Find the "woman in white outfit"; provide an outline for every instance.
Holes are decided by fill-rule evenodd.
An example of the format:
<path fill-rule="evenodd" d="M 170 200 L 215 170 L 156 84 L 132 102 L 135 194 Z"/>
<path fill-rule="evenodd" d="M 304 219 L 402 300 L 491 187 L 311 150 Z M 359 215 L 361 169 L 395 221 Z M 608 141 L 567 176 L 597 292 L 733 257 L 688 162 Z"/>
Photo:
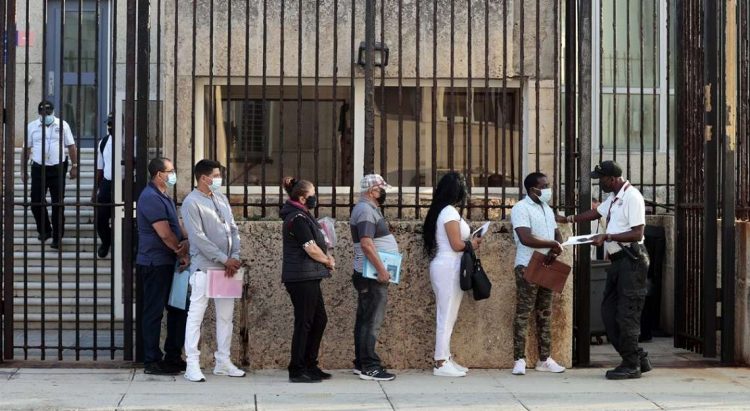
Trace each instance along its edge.
<path fill-rule="evenodd" d="M 464 207 L 468 199 L 467 188 L 464 177 L 457 173 L 451 172 L 443 177 L 436 188 L 431 206 L 425 220 L 423 234 L 425 251 L 432 257 L 430 265 L 430 278 L 436 300 L 436 337 L 433 374 L 437 376 L 454 377 L 464 377 L 469 370 L 453 361 L 450 349 L 450 340 L 457 317 L 463 295 L 459 282 L 460 262 L 470 236 L 470 227 L 462 217 L 456 207 Z M 472 248 L 476 249 L 481 245 L 481 239 L 471 239 Z"/>

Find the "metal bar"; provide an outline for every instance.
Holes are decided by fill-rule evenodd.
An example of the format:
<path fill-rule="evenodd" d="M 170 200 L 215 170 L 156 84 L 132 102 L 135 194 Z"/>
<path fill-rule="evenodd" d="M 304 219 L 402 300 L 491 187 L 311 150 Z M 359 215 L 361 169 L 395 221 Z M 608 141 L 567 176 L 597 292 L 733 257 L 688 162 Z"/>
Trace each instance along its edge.
<path fill-rule="evenodd" d="M 617 78 L 617 6 L 617 2 L 612 2 L 613 16 L 612 30 L 613 36 L 613 61 L 612 68 L 613 81 L 612 83 L 614 87 L 618 87 Z M 618 98 L 617 94 L 613 94 L 612 98 L 613 104 L 613 124 L 615 125 L 612 129 L 612 141 L 613 161 L 617 161 L 617 134 L 618 136 L 617 128 L 617 102 Z M 625 13 L 629 13 L 628 9 Z M 628 32 L 625 36 L 629 36 Z M 627 64 L 629 64 L 628 60 Z"/>
<path fill-rule="evenodd" d="M 449 93 L 449 106 L 448 127 L 448 166 L 451 171 L 455 171 L 455 156 L 454 154 L 456 149 L 455 140 L 455 125 L 456 109 L 455 105 L 456 101 L 454 81 L 455 79 L 455 0 L 450 0 L 450 43 L 449 47 L 450 51 L 450 69 L 449 78 L 450 82 Z"/>
<path fill-rule="evenodd" d="M 403 61 L 402 54 L 403 48 L 403 0 L 398 0 L 398 66 L 397 70 L 398 86 L 398 103 L 399 107 L 398 122 L 398 134 L 397 138 L 398 150 L 398 202 L 397 215 L 400 220 L 403 216 L 403 164 L 404 166 L 403 151 L 404 148 L 403 141 Z M 384 114 L 381 119 L 384 125 L 386 122 L 386 117 Z"/>
<path fill-rule="evenodd" d="M 577 79 L 577 18 L 576 14 L 577 0 L 565 0 L 565 27 L 565 142 L 565 201 L 566 215 L 575 213 L 576 162 L 577 150 L 576 152 L 577 122 L 576 110 L 577 104 L 576 93 L 577 87 L 576 83 Z"/>
<path fill-rule="evenodd" d="M 336 147 L 339 146 L 337 140 L 337 135 L 338 125 L 336 121 L 338 105 L 337 101 L 338 75 L 338 0 L 333 0 L 333 47 L 332 70 L 333 79 L 331 108 L 332 116 L 332 121 L 331 125 L 332 131 L 331 136 L 332 158 L 332 164 L 333 176 L 331 184 L 332 188 L 332 205 L 331 210 L 332 218 L 336 219 L 336 214 L 338 202 L 337 198 L 338 172 L 339 167 Z M 343 127 L 341 131 L 343 140 L 346 133 L 346 127 Z M 342 160 L 342 171 L 345 164 Z M 315 24 L 319 27 L 319 21 Z M 345 121 L 343 118 L 339 121 Z"/>
<path fill-rule="evenodd" d="M 266 99 L 267 95 L 267 47 L 268 43 L 267 34 L 267 0 L 263 0 L 263 31 L 262 58 L 261 101 L 263 121 L 263 140 L 261 158 L 261 216 L 266 217 L 266 207 L 267 195 L 266 191 L 267 181 L 267 158 L 266 153 L 268 144 L 270 144 L 271 137 L 266 128 L 266 116 L 271 111 L 267 109 L 267 103 Z M 246 75 L 245 82 L 246 90 L 245 99 L 248 100 L 248 76 Z M 249 64 L 249 60 L 246 60 L 246 74 Z M 246 199 L 247 197 L 247 181 L 245 185 Z M 247 37 L 249 43 L 249 32 L 245 32 Z M 249 49 L 246 47 L 246 55 L 249 55 Z"/>
<path fill-rule="evenodd" d="M 630 152 L 631 146 L 631 128 L 632 126 L 631 105 L 631 28 L 630 22 L 631 16 L 631 0 L 626 0 L 626 41 L 626 90 L 626 134 L 625 138 L 626 152 L 626 169 L 630 174 L 631 166 L 630 160 L 631 160 Z"/>
<path fill-rule="evenodd" d="M 98 274 L 98 259 L 94 258 L 93 263 L 94 267 L 93 290 L 93 344 L 94 348 L 93 353 L 93 360 L 96 361 L 98 356 Z M 96 0 L 95 9 L 95 56 L 94 60 L 95 84 L 99 85 L 101 81 L 99 74 L 100 27 L 100 0 Z M 97 174 L 97 161 L 99 157 L 98 143 L 96 137 L 94 138 L 94 173 Z M 98 130 L 101 123 L 98 109 L 95 115 L 95 136 L 98 136 Z M 95 197 L 99 188 L 96 177 L 94 179 L 94 186 L 92 196 L 95 204 L 99 200 Z M 96 222 L 98 214 L 102 210 L 97 206 L 94 207 L 94 222 Z M 94 235 L 94 245 L 93 250 L 98 250 L 98 235 Z M 114 197 L 110 197 L 113 203 Z M 99 105 L 105 102 L 99 102 Z M 78 341 L 77 346 L 81 344 Z M 78 180 L 80 183 L 80 175 Z M 114 242 L 109 243 L 114 245 Z"/>
<path fill-rule="evenodd" d="M 230 188 L 232 179 L 231 166 L 231 158 L 230 154 L 233 150 L 232 143 L 234 140 L 234 131 L 232 115 L 232 107 L 233 103 L 232 98 L 233 93 L 232 84 L 232 40 L 233 35 L 232 28 L 232 1 L 227 1 L 227 57 L 226 61 L 227 73 L 227 80 L 226 93 L 222 93 L 222 98 L 227 100 L 227 108 L 225 116 L 223 120 L 225 125 L 224 129 L 225 139 L 225 156 L 224 171 L 226 175 L 224 177 L 228 183 L 224 184 L 226 197 L 231 202 Z M 218 101 L 216 104 L 223 105 L 223 101 Z M 218 153 L 216 153 L 216 161 L 220 161 L 218 157 Z"/>
<path fill-rule="evenodd" d="M 77 69 L 76 102 L 81 108 L 81 93 L 82 63 L 81 59 L 82 47 L 83 0 L 78 0 L 78 21 L 77 44 Z M 77 348 L 80 344 L 80 265 L 77 264 L 75 270 L 75 278 L 76 290 L 75 301 L 76 311 L 75 315 L 76 319 L 75 324 L 75 345 Z M 80 255 L 80 178 L 76 178 L 76 183 L 76 245 L 76 254 Z M 78 129 L 75 137 L 77 147 L 82 147 L 81 143 L 81 135 L 83 131 L 82 110 L 78 110 L 76 121 L 78 125 Z M 76 348 L 75 353 L 76 361 L 80 360 L 80 351 Z"/>
<path fill-rule="evenodd" d="M 438 35 L 437 16 L 437 0 L 433 0 L 432 7 L 432 57 L 432 63 L 433 67 L 432 74 L 433 75 L 431 99 L 431 184 L 434 189 L 437 185 L 437 121 L 436 117 L 437 109 L 437 94 L 438 90 L 437 73 L 438 73 L 437 66 L 437 39 Z"/>
<path fill-rule="evenodd" d="M 44 77 L 44 81 L 42 81 L 42 99 L 46 99 L 48 95 L 55 92 L 48 89 L 49 81 L 51 75 L 48 71 L 47 50 L 48 52 L 48 25 L 44 24 L 42 30 L 43 34 L 42 47 L 42 70 Z M 41 296 L 42 304 L 40 328 L 40 340 L 42 347 L 46 346 L 46 275 L 42 275 L 41 280 Z M 47 132 L 46 127 L 42 127 L 42 158 L 46 158 L 47 152 Z M 47 23 L 49 16 L 49 10 L 47 2 L 43 2 L 43 20 Z M 41 186 L 46 188 L 46 167 L 41 167 Z M 46 247 L 41 247 L 41 259 L 45 262 Z M 40 359 L 46 361 L 46 349 L 42 348 Z M 43 228 L 42 236 L 46 238 L 46 227 Z M 26 250 L 24 257 L 28 257 Z M 24 224 L 24 230 L 28 227 Z"/>
<path fill-rule="evenodd" d="M 416 27 L 415 40 L 415 105 L 417 108 L 415 115 L 415 173 L 416 177 L 415 202 L 415 218 L 420 220 L 421 216 L 420 189 L 422 184 L 421 177 L 421 132 L 422 110 L 422 94 L 420 66 L 421 48 L 421 1 L 415 2 L 416 11 L 415 14 L 415 23 Z"/>
<path fill-rule="evenodd" d="M 59 50 L 60 48 L 59 63 L 59 92 L 57 96 L 62 106 L 64 99 L 64 82 L 63 78 L 65 51 L 66 49 L 64 39 L 65 28 L 66 0 L 62 0 L 59 19 L 60 27 Z M 58 291 L 57 314 L 57 359 L 62 361 L 63 357 L 62 339 L 63 339 L 62 293 Z M 57 248 L 57 277 L 58 289 L 62 291 L 62 244 Z M 63 153 L 64 127 L 59 127 L 58 144 L 58 164 L 63 163 Z M 64 193 L 66 184 L 65 177 L 58 179 L 58 188 L 62 194 Z M 58 213 L 57 225 L 63 229 L 64 213 Z M 61 195 L 60 202 L 52 202 L 53 211 L 55 206 L 62 207 L 64 204 L 64 194 Z M 58 112 L 60 124 L 63 125 L 66 117 L 62 109 Z M 81 130 L 76 130 L 77 135 Z M 53 228 L 53 238 L 55 234 Z M 62 237 L 58 241 L 62 242 Z"/>
<path fill-rule="evenodd" d="M 133 163 L 135 130 L 134 126 L 135 114 L 135 85 L 136 63 L 136 45 L 137 27 L 136 22 L 137 0 L 127 0 L 126 68 L 125 89 L 125 124 L 124 149 L 125 171 L 123 192 L 124 209 L 123 244 L 131 244 L 134 239 L 132 228 L 134 223 L 133 216 Z M 123 277 L 124 284 L 123 291 L 124 314 L 123 327 L 123 343 L 124 350 L 123 360 L 128 361 L 133 361 L 133 254 L 132 247 L 123 247 L 122 257 Z"/>
<path fill-rule="evenodd" d="M 280 94 L 279 101 L 279 116 L 280 120 L 279 133 L 279 170 L 279 178 L 284 178 L 284 166 L 283 147 L 285 146 L 284 141 L 284 102 L 284 84 L 285 74 L 284 70 L 285 44 L 285 30 L 284 26 L 285 20 L 285 0 L 281 0 L 280 15 L 280 44 L 279 87 Z M 279 186 L 278 195 L 278 203 L 283 203 L 283 190 Z M 301 178 L 300 176 L 296 176 L 296 178 Z"/>
<path fill-rule="evenodd" d="M 721 259 L 721 362 L 725 364 L 732 364 L 735 360 L 735 312 L 736 298 L 735 293 L 737 277 L 736 272 L 735 230 L 736 204 L 736 193 L 735 189 L 736 177 L 735 169 L 737 114 L 737 82 L 738 78 L 737 65 L 737 32 L 739 28 L 737 16 L 737 0 L 728 0 L 723 4 L 722 17 L 725 22 L 723 31 L 725 39 L 724 54 L 719 56 L 725 60 L 723 64 L 725 81 L 721 85 L 724 99 L 725 115 L 721 117 L 718 130 L 724 133 L 723 146 L 723 162 L 722 221 L 721 225 L 723 245 Z"/>
<path fill-rule="evenodd" d="M 302 34 L 303 28 L 302 23 L 303 17 L 302 0 L 298 0 L 298 18 L 297 59 L 298 57 L 297 66 L 298 69 L 297 74 L 297 151 L 296 172 L 297 178 L 301 178 L 302 148 L 301 140 L 302 116 L 302 55 L 303 51 L 302 42 Z M 317 178 L 315 183 L 318 184 Z"/>
<path fill-rule="evenodd" d="M 521 4 L 519 16 L 519 41 L 518 45 L 519 61 L 519 71 L 518 75 L 521 80 L 521 86 L 519 107 L 524 107 L 524 101 L 525 95 L 524 90 L 528 85 L 528 79 L 524 79 L 526 75 L 525 68 L 525 16 L 526 0 L 521 0 Z M 519 140 L 517 149 L 518 161 L 518 167 L 519 175 L 516 177 L 516 168 L 514 164 L 515 153 L 514 146 L 514 139 L 511 138 L 511 168 L 511 177 L 513 181 L 517 180 L 518 196 L 520 200 L 523 186 L 522 182 L 523 178 L 521 174 L 523 169 L 523 156 L 527 154 L 523 152 L 523 136 Z M 524 126 L 523 115 L 517 115 L 519 127 L 519 134 L 523 135 Z M 515 110 L 517 113 L 522 110 Z"/>
<path fill-rule="evenodd" d="M 249 96 L 249 68 L 250 62 L 249 58 L 250 50 L 249 46 L 250 42 L 250 2 L 245 2 L 245 46 L 244 50 L 245 58 L 244 63 L 245 67 L 244 76 L 244 98 L 242 111 L 243 116 L 247 116 L 250 105 Z M 243 215 L 245 219 L 249 218 L 248 204 L 249 202 L 248 196 L 249 172 L 243 165 L 243 198 L 244 202 L 243 209 Z M 262 177 L 260 183 L 262 192 L 261 202 L 265 201 L 265 144 L 265 138 L 262 138 L 261 151 L 262 171 Z M 250 131 L 244 127 L 238 127 L 238 138 L 240 138 L 240 129 L 243 143 L 242 153 L 244 158 L 249 151 L 248 147 L 251 136 Z M 264 118 L 265 108 L 263 108 L 261 121 L 265 122 Z M 263 216 L 265 216 L 264 211 L 264 207 L 261 207 Z M 265 49 L 265 37 L 262 45 Z M 265 62 L 265 52 L 262 60 Z M 256 112 L 253 111 L 253 117 Z"/>
<path fill-rule="evenodd" d="M 388 134 L 386 114 L 387 110 L 385 97 L 386 93 L 385 80 L 385 67 L 380 67 L 380 97 L 381 101 L 380 110 L 381 117 L 380 126 L 380 175 L 387 175 L 387 168 L 388 164 L 387 160 L 388 156 Z M 380 43 L 385 45 L 385 0 L 381 0 L 380 15 Z"/>
<path fill-rule="evenodd" d="M 639 186 L 641 193 L 643 193 L 644 185 L 644 124 L 645 122 L 644 117 L 645 113 L 644 106 L 644 96 L 643 89 L 645 81 L 644 80 L 644 23 L 643 0 L 639 0 L 639 30 L 640 38 L 639 67 L 640 71 L 639 76 L 639 84 L 640 88 L 639 105 L 640 114 L 639 115 L 639 134 L 640 139 L 639 143 L 640 149 L 639 154 Z"/>
<path fill-rule="evenodd" d="M 541 145 L 540 140 L 541 136 L 540 127 L 540 87 L 541 71 L 540 67 L 541 63 L 541 27 L 540 22 L 541 18 L 540 11 L 540 0 L 536 0 L 535 9 L 535 81 L 535 162 L 535 170 L 540 171 L 540 155 Z"/>
<path fill-rule="evenodd" d="M 14 122 L 7 119 L 15 119 L 15 103 L 16 79 L 17 37 L 8 33 L 17 33 L 16 20 L 16 0 L 8 0 L 6 7 L 0 7 L 0 22 L 5 21 L 5 36 L 6 58 L 0 67 L 0 71 L 5 73 L 4 85 L 5 93 L 4 98 L 5 104 L 0 103 L 4 110 L 3 123 L 5 169 L 3 186 L 5 203 L 3 219 L 3 253 L 4 257 L 3 270 L 3 280 L 0 286 L 3 298 L 3 329 L 2 340 L 4 355 L 0 357 L 0 362 L 4 359 L 13 359 L 13 343 L 14 339 L 13 320 L 14 316 L 13 295 L 13 242 L 8 240 L 13 236 L 13 222 L 14 175 L 15 133 Z M 28 65 L 28 60 L 24 63 Z"/>
<path fill-rule="evenodd" d="M 222 103 L 216 101 L 216 90 L 214 86 L 214 21 L 214 14 L 215 0 L 209 0 L 209 10 L 208 15 L 209 21 L 208 25 L 209 35 L 208 77 L 209 86 L 208 91 L 209 123 L 209 139 L 211 146 L 209 157 L 213 158 L 217 158 L 218 154 L 218 130 L 217 105 Z"/>
<path fill-rule="evenodd" d="M 660 20 L 659 15 L 660 5 L 661 1 L 653 1 L 653 22 L 652 26 L 653 30 L 653 42 L 659 46 L 653 47 L 653 60 L 652 64 L 653 74 L 653 87 L 655 90 L 658 86 L 663 87 L 666 85 L 660 84 L 660 79 L 658 66 L 659 56 L 661 52 L 661 42 L 659 34 L 659 24 Z M 653 120 L 652 165 L 652 197 L 654 202 L 657 202 L 657 156 L 658 146 L 661 140 L 661 137 L 659 124 L 660 118 L 653 114 Z M 659 112 L 661 117 L 662 113 L 656 108 L 661 107 L 661 101 L 657 101 L 657 97 L 653 95 L 653 108 L 652 113 Z M 654 214 L 656 214 L 656 207 L 654 207 Z M 668 188 L 668 179 L 666 182 Z M 668 49 L 668 42 L 666 46 Z"/>
<path fill-rule="evenodd" d="M 196 57 L 197 43 L 197 0 L 193 0 L 192 7 L 192 47 L 191 70 L 191 139 L 191 143 L 196 145 L 196 75 L 197 55 Z M 196 164 L 196 151 L 194 147 L 191 151 L 191 165 Z M 190 182 L 191 191 L 195 186 L 196 182 L 191 177 Z"/>
<path fill-rule="evenodd" d="M 579 159 L 578 170 L 580 179 L 578 212 L 583 213 L 591 208 L 591 180 L 589 174 L 591 163 L 591 98 L 592 88 L 591 75 L 592 43 L 591 39 L 592 15 L 591 0 L 580 0 L 578 28 L 579 53 L 578 57 L 579 79 L 578 87 L 579 97 L 578 123 L 579 147 Z M 579 281 L 577 287 L 576 323 L 577 327 L 576 346 L 578 364 L 582 366 L 588 365 L 590 361 L 590 256 L 589 246 L 583 246 L 578 252 L 576 262 L 576 276 Z M 590 234 L 590 224 L 586 222 L 577 224 L 577 234 L 582 235 Z"/>
<path fill-rule="evenodd" d="M 500 172 L 502 179 L 502 196 L 503 202 L 506 198 L 506 185 L 508 173 L 506 167 L 507 153 L 506 149 L 507 145 L 507 140 L 506 135 L 508 122 L 506 118 L 507 94 L 508 66 L 508 41 L 507 16 L 508 10 L 507 5 L 508 1 L 503 1 L 502 12 L 503 17 L 502 24 L 503 45 L 502 68 L 502 84 L 501 107 L 498 112 L 502 114 L 499 118 L 502 123 L 502 128 Z M 502 207 L 501 214 L 501 218 L 506 219 L 506 210 Z M 511 141 L 513 138 L 513 129 L 511 129 Z M 510 157 L 513 158 L 512 147 Z M 513 101 L 515 105 L 515 99 Z"/>
<path fill-rule="evenodd" d="M 110 263 L 110 304 L 110 359 L 115 360 L 115 318 L 116 314 L 115 277 L 115 253 L 113 247 Z M 117 78 L 117 40 L 118 36 L 117 25 L 117 19 L 113 17 L 112 22 L 111 50 L 112 56 L 111 66 L 113 67 L 110 88 L 112 90 L 116 90 Z M 112 140 L 112 147 L 119 147 L 122 149 L 123 145 L 117 140 L 118 131 L 116 128 L 117 121 L 115 116 L 114 131 L 110 137 Z M 116 216 L 114 207 L 111 208 L 112 214 L 112 244 L 115 244 L 114 240 L 118 234 L 115 230 L 116 225 L 114 223 Z M 115 114 L 116 100 L 116 93 L 111 91 L 110 111 Z M 118 6 L 118 0 L 112 0 L 111 16 L 117 16 Z M 112 186 L 112 198 L 114 201 L 117 184 L 122 184 L 121 181 L 114 180 Z M 112 166 L 112 175 L 115 175 L 115 167 L 120 167 L 113 162 Z M 117 158 L 113 154 L 112 159 Z"/>
<path fill-rule="evenodd" d="M 320 148 L 320 133 L 319 129 L 320 125 L 319 102 L 320 98 L 319 93 L 320 69 L 319 71 L 320 57 L 320 0 L 316 0 L 315 5 L 315 27 L 316 31 L 315 38 L 315 58 L 314 81 L 314 154 L 313 158 L 314 166 L 314 172 L 315 184 L 320 185 L 319 160 Z M 334 195 L 331 201 L 332 205 L 336 203 Z M 317 217 L 320 207 L 316 207 L 315 211 Z M 300 62 L 302 61 L 301 54 L 299 56 Z M 335 174 L 335 167 L 333 167 L 333 174 Z M 300 22 L 303 16 L 300 13 Z M 330 185 L 335 186 L 335 182 Z M 302 37 L 300 35 L 300 42 Z"/>
<path fill-rule="evenodd" d="M 703 0 L 704 11 L 703 26 L 705 30 L 703 34 L 705 58 L 704 65 L 706 90 L 710 91 L 710 96 L 706 95 L 707 103 L 704 115 L 706 126 L 706 132 L 704 145 L 705 171 L 704 199 L 706 206 L 703 233 L 704 238 L 702 271 L 703 275 L 702 288 L 702 299 L 704 343 L 704 357 L 716 357 L 716 293 L 717 281 L 716 277 L 717 259 L 716 241 L 717 237 L 718 166 L 717 162 L 718 146 L 718 140 L 717 135 L 721 133 L 719 125 L 722 110 L 720 96 L 720 65 L 719 58 L 722 54 L 723 42 L 723 30 L 719 30 L 717 26 L 717 20 L 721 14 L 721 6 L 712 0 Z"/>
<path fill-rule="evenodd" d="M 23 243 L 24 260 L 23 261 L 23 295 L 24 307 L 28 307 L 28 240 L 28 236 L 24 236 Z M 28 311 L 24 309 L 23 318 L 23 344 L 24 360 L 28 359 L 29 329 Z M 29 115 L 28 111 L 29 105 L 29 83 L 27 80 L 24 84 L 24 124 L 29 124 Z M 28 0 L 25 7 L 25 16 L 26 38 L 29 39 L 30 35 L 30 8 Z M 30 47 L 25 47 L 24 74 L 25 78 L 29 78 L 29 69 Z M 21 158 L 23 158 L 23 153 L 27 148 L 29 134 L 28 133 L 28 127 L 25 127 Z M 28 179 L 23 179 L 23 185 L 24 199 L 29 198 L 28 185 Z M 24 206 L 23 228 L 28 227 L 28 207 Z M 25 174 L 27 164 L 20 164 L 20 171 Z M 42 79 L 46 76 L 43 73 Z M 0 64 L 4 64 L 3 60 Z M 44 68 L 41 72 L 44 73 Z M 3 356 L 0 356 L 1 361 Z"/>
<path fill-rule="evenodd" d="M 364 173 L 369 174 L 374 172 L 374 126 L 374 73 L 373 69 L 374 57 L 375 27 L 375 0 L 365 0 L 366 9 L 365 10 L 365 98 L 365 125 L 364 148 Z"/>
<path fill-rule="evenodd" d="M 472 70 L 472 19 L 472 0 L 467 1 L 467 39 L 466 43 L 467 49 L 467 82 L 465 104 L 466 109 L 463 119 L 465 161 L 463 165 L 468 187 L 470 193 L 473 186 L 472 171 L 472 132 L 474 117 L 473 103 Z M 472 204 L 471 201 L 467 201 L 468 215 L 471 215 Z"/>
<path fill-rule="evenodd" d="M 553 204 L 558 208 L 560 204 L 560 196 L 562 181 L 562 170 L 560 166 L 560 149 L 562 143 L 560 137 L 560 124 L 561 120 L 560 105 L 560 64 L 558 63 L 560 58 L 559 54 L 560 48 L 559 32 L 560 28 L 559 0 L 553 1 L 553 13 L 555 18 L 554 25 L 554 45 L 553 50 L 554 72 L 553 87 L 554 91 L 553 110 L 554 121 L 553 132 L 553 167 L 554 177 Z"/>
<path fill-rule="evenodd" d="M 484 206 L 484 219 L 489 220 L 489 179 L 490 175 L 489 154 L 490 147 L 489 142 L 489 121 L 490 117 L 488 109 L 488 103 L 490 99 L 489 82 L 489 0 L 485 0 L 484 3 L 484 88 L 483 114 L 484 125 L 483 129 L 484 139 L 484 156 L 483 160 L 484 184 Z M 498 122 L 500 117 L 495 117 L 495 126 Z M 495 145 L 494 151 L 497 152 L 497 145 Z M 553 114 L 556 118 L 557 113 Z M 555 47 L 555 52 L 557 51 L 557 47 Z"/>
<path fill-rule="evenodd" d="M 349 123 L 353 130 L 354 126 L 355 110 L 357 109 L 355 106 L 355 65 L 350 63 L 350 70 L 349 97 L 351 102 L 349 111 L 350 121 Z M 350 60 L 354 59 L 356 43 L 355 45 L 356 23 L 356 1 L 351 1 L 351 12 L 350 47 Z M 349 204 L 353 206 L 354 200 L 354 169 L 348 171 L 352 176 L 349 182 Z M 365 163 L 364 167 L 366 172 L 367 152 L 367 142 L 366 131 L 365 134 L 365 157 L 364 159 Z M 373 56 L 372 54 L 368 54 L 368 58 Z M 372 37 L 374 40 L 374 33 Z"/>

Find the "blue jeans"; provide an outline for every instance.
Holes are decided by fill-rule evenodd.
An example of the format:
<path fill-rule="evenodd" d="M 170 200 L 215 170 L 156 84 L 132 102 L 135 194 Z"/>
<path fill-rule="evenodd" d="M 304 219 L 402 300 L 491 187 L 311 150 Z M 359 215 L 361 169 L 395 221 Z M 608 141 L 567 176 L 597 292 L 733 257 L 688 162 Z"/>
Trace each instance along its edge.
<path fill-rule="evenodd" d="M 354 271 L 352 279 L 353 284 L 358 293 L 358 303 L 354 330 L 355 354 L 354 367 L 365 372 L 382 368 L 381 360 L 375 351 L 378 335 L 386 312 L 388 284 L 381 284 L 375 280 L 364 278 L 361 273 Z"/>

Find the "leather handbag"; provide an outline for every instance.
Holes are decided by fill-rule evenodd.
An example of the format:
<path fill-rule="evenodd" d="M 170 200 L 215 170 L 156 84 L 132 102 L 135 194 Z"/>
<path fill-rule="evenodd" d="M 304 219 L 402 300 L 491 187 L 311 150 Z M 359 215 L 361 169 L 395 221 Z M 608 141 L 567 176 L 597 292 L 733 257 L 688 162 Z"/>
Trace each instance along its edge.
<path fill-rule="evenodd" d="M 472 277 L 473 277 L 475 268 L 474 259 L 472 256 L 473 252 L 472 246 L 470 240 L 465 242 L 466 247 L 461 259 L 460 272 L 460 286 L 463 291 L 467 291 L 472 289 Z"/>
<path fill-rule="evenodd" d="M 554 260 L 550 262 L 548 257 L 539 252 L 535 251 L 532 256 L 531 260 L 526 269 L 523 277 L 529 282 L 554 291 L 561 293 L 563 290 L 569 274 L 571 270 L 570 266 L 558 260 Z"/>
<path fill-rule="evenodd" d="M 492 285 L 485 271 L 482 266 L 481 261 L 476 255 L 469 241 L 466 241 L 466 247 L 461 259 L 460 280 L 460 286 L 463 291 L 472 290 L 474 299 L 479 301 L 490 297 Z"/>

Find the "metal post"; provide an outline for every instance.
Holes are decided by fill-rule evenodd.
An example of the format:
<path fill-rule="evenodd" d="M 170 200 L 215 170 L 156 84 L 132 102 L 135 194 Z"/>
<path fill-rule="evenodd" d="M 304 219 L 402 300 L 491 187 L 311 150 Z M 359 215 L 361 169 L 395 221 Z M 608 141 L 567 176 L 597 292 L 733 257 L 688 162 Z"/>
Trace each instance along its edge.
<path fill-rule="evenodd" d="M 717 161 L 718 141 L 716 136 L 723 133 L 718 126 L 720 108 L 719 57 L 723 43 L 719 37 L 723 37 L 723 30 L 717 29 L 717 21 L 719 14 L 720 3 L 713 0 L 704 0 L 703 33 L 705 60 L 704 64 L 705 82 L 704 91 L 705 105 L 704 153 L 705 162 L 704 167 L 705 173 L 704 196 L 705 208 L 703 234 L 704 241 L 703 246 L 702 284 L 703 342 L 703 357 L 716 357 L 716 325 L 717 249 L 716 244 L 717 236 L 718 166 Z"/>
<path fill-rule="evenodd" d="M 575 190 L 576 174 L 575 170 L 576 160 L 576 103 L 577 63 L 576 59 L 577 41 L 577 19 L 576 14 L 577 0 L 566 0 L 565 21 L 566 38 L 565 49 L 565 198 L 566 214 L 571 214 L 575 212 Z"/>
<path fill-rule="evenodd" d="M 735 284 L 736 278 L 735 253 L 735 229 L 736 199 L 735 185 L 736 181 L 735 166 L 737 123 L 737 95 L 738 67 L 737 50 L 738 46 L 737 37 L 738 24 L 737 17 L 737 0 L 727 0 L 725 12 L 726 21 L 725 28 L 724 72 L 725 76 L 725 81 L 722 94 L 725 99 L 725 137 L 723 141 L 723 173 L 724 177 L 722 195 L 722 249 L 721 270 L 722 274 L 721 335 L 721 363 L 730 364 L 734 362 L 735 323 Z"/>
<path fill-rule="evenodd" d="M 578 169 L 580 180 L 578 189 L 579 195 L 577 212 L 581 213 L 591 209 L 591 184 L 590 173 L 591 165 L 592 105 L 592 4 L 591 0 L 579 0 L 578 38 L 579 42 L 578 67 L 578 90 L 579 94 L 578 105 Z M 576 262 L 577 295 L 576 320 L 577 327 L 576 344 L 578 366 L 588 366 L 590 362 L 590 253 L 589 246 L 582 246 L 578 251 Z M 577 223 L 577 234 L 582 235 L 590 234 L 590 223 Z"/>
<path fill-rule="evenodd" d="M 367 174 L 374 172 L 374 111 L 374 67 L 375 15 L 375 0 L 366 0 L 365 20 L 365 44 L 366 48 L 365 65 L 365 115 L 364 158 L 364 173 Z"/>
<path fill-rule="evenodd" d="M 4 198 L 3 229 L 3 272 L 1 289 L 2 291 L 3 305 L 2 309 L 3 319 L 3 331 L 2 342 L 4 355 L 0 356 L 0 360 L 13 358 L 13 264 L 13 215 L 14 189 L 15 117 L 15 90 L 16 78 L 15 74 L 16 62 L 16 0 L 9 0 L 7 4 L 5 30 L 5 67 L 5 96 L 0 95 L 4 100 L 5 104 L 0 103 L 4 111 L 3 122 L 4 152 L 3 191 Z M 0 72 L 4 69 L 0 65 Z"/>

